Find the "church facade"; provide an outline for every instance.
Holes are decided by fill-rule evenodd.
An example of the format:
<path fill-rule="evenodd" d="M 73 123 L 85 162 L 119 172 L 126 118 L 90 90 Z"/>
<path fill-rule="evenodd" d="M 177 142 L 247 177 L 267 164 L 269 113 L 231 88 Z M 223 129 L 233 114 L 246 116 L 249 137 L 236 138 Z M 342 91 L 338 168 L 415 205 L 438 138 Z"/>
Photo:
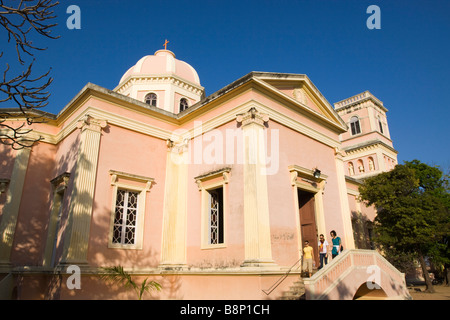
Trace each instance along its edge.
<path fill-rule="evenodd" d="M 148 298 L 161 299 L 262 299 L 266 297 L 262 290 L 269 287 L 300 259 L 304 241 L 308 239 L 315 249 L 319 234 L 324 234 L 331 244 L 330 231 L 335 230 L 342 240 L 344 249 L 371 249 L 371 225 L 376 212 L 357 200 L 359 186 L 364 178 L 393 168 L 397 161 L 397 152 L 393 147 L 383 102 L 367 91 L 331 105 L 306 75 L 264 72 L 251 72 L 206 98 L 196 70 L 169 50 L 159 50 L 155 54 L 143 57 L 123 75 L 115 89 L 111 90 L 89 83 L 56 115 L 45 113 L 37 114 L 45 121 L 33 124 L 30 136 L 41 139 L 30 148 L 16 150 L 0 145 L 0 228 L 2 236 L 0 244 L 0 285 L 8 282 L 11 296 L 22 299 L 132 299 L 134 294 L 106 283 L 98 277 L 103 267 L 121 265 L 138 279 L 149 278 L 161 284 L 163 290 L 149 293 Z M 69 266 L 76 266 L 81 274 L 80 288 L 68 288 Z M 290 277 L 268 298 L 273 299 L 294 280 Z M 11 125 L 23 124 L 24 120 L 17 111 L 17 117 L 10 119 Z M 298 277 L 299 271 L 290 274 Z"/>

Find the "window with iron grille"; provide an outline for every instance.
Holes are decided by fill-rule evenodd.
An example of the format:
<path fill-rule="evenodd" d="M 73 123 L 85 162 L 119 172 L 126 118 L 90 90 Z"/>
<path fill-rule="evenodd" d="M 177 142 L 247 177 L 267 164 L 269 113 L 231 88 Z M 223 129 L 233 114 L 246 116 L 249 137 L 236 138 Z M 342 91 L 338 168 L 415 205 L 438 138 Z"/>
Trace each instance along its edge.
<path fill-rule="evenodd" d="M 216 188 L 218 189 L 208 190 L 209 198 L 209 244 L 224 244 L 224 228 L 223 205 L 223 188 Z"/>
<path fill-rule="evenodd" d="M 140 193 L 121 189 L 117 189 L 117 193 L 114 216 L 114 222 L 112 238 L 112 244 L 134 245 L 136 241 L 136 227 L 138 207 L 138 197 Z"/>

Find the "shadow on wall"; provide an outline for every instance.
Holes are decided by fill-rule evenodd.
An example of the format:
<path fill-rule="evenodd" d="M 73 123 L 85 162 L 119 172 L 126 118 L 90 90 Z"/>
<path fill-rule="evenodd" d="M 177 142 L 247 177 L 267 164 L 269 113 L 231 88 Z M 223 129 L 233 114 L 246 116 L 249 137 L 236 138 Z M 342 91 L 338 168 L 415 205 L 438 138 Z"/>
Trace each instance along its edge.
<path fill-rule="evenodd" d="M 355 247 L 359 249 L 368 249 L 372 250 L 376 248 L 372 240 L 372 235 L 373 223 L 365 214 L 355 211 L 351 211 L 352 219 L 352 223 L 355 245 Z"/>
<path fill-rule="evenodd" d="M 150 247 L 148 243 L 144 241 L 144 247 L 140 250 L 108 248 L 112 208 L 108 207 L 101 207 L 94 201 L 92 215 L 86 213 L 94 198 L 86 191 L 79 191 L 78 197 L 84 200 L 77 203 L 71 203 L 71 196 L 75 187 L 74 182 L 78 179 L 75 175 L 79 146 L 79 135 L 69 143 L 67 150 L 61 149 L 61 157 L 58 153 L 63 146 L 54 146 L 54 152 L 39 152 L 39 146 L 46 143 L 40 142 L 32 150 L 35 156 L 30 156 L 26 182 L 23 195 L 24 199 L 38 199 L 37 201 L 23 202 L 24 208 L 19 214 L 17 229 L 13 246 L 15 266 L 42 266 L 43 258 L 47 241 L 52 212 L 54 189 L 51 182 L 54 178 L 66 172 L 70 173 L 70 178 L 61 205 L 61 214 L 56 229 L 56 234 L 54 247 L 55 255 L 55 266 L 60 261 L 63 254 L 64 240 L 73 217 L 69 216 L 69 208 L 76 204 L 85 215 L 77 218 L 82 220 L 90 219 L 90 236 L 88 252 L 88 260 L 92 271 L 81 275 L 81 290 L 67 288 L 67 280 L 70 275 L 66 273 L 67 269 L 60 267 L 59 273 L 55 267 L 53 274 L 36 273 L 32 274 L 23 273 L 15 277 L 15 287 L 13 291 L 13 297 L 31 299 L 133 299 L 137 298 L 132 290 L 127 290 L 123 287 L 107 283 L 95 274 L 96 267 L 101 267 L 121 265 L 133 275 L 138 283 L 148 278 L 161 284 L 163 290 L 146 293 L 143 299 L 182 299 L 180 292 L 182 282 L 180 276 L 168 275 L 161 275 L 157 269 L 159 262 L 160 252 Z M 88 159 L 83 157 L 78 159 L 86 169 L 92 166 Z M 14 161 L 13 156 L 0 158 L 1 162 Z M 145 222 L 147 229 L 151 221 L 146 218 Z M 27 179 L 30 173 L 34 179 Z"/>

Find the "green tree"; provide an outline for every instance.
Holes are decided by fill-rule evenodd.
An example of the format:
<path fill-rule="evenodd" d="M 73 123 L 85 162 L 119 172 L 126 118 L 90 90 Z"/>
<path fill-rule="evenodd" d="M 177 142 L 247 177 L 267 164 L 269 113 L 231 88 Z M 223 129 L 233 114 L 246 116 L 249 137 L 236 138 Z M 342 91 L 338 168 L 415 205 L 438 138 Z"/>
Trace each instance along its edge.
<path fill-rule="evenodd" d="M 370 205 L 375 205 L 378 211 L 375 221 L 375 241 L 388 255 L 396 252 L 400 252 L 415 258 L 419 260 L 424 276 L 428 292 L 435 292 L 428 273 L 425 258 L 428 257 L 445 264 L 449 262 L 448 247 L 445 240 L 449 238 L 449 195 L 447 186 L 448 180 L 439 168 L 429 166 L 417 160 L 413 160 L 402 165 L 398 165 L 391 171 L 383 173 L 365 180 L 363 185 L 359 188 L 361 200 L 365 200 Z"/>
<path fill-rule="evenodd" d="M 138 300 L 141 300 L 144 293 L 153 290 L 157 290 L 157 291 L 161 290 L 161 285 L 154 281 L 148 281 L 148 277 L 139 285 L 135 282 L 130 274 L 124 270 L 122 266 L 114 266 L 112 267 L 106 267 L 101 269 L 106 273 L 101 275 L 102 280 L 110 281 L 114 283 L 122 285 L 126 288 L 130 288 L 134 290 L 137 294 Z"/>

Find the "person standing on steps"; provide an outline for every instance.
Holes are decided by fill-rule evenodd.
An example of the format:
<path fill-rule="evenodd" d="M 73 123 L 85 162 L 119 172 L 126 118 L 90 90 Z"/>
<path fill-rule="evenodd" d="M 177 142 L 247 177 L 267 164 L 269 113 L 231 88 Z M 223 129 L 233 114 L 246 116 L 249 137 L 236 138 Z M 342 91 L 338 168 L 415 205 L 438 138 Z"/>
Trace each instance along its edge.
<path fill-rule="evenodd" d="M 313 259 L 313 248 L 309 245 L 309 241 L 307 240 L 305 240 L 305 245 L 303 249 L 303 272 L 306 272 L 308 275 L 308 277 L 311 277 L 312 275 Z"/>
<path fill-rule="evenodd" d="M 335 230 L 331 230 L 330 234 L 332 238 L 333 249 L 332 250 L 332 258 L 334 259 L 343 249 L 343 248 L 340 236 L 338 238 Z"/>
<path fill-rule="evenodd" d="M 324 261 L 326 266 L 328 259 L 328 247 L 329 245 L 323 234 L 320 234 L 319 238 L 318 247 L 320 258 L 320 264 L 318 269 L 320 270 L 324 265 Z"/>

